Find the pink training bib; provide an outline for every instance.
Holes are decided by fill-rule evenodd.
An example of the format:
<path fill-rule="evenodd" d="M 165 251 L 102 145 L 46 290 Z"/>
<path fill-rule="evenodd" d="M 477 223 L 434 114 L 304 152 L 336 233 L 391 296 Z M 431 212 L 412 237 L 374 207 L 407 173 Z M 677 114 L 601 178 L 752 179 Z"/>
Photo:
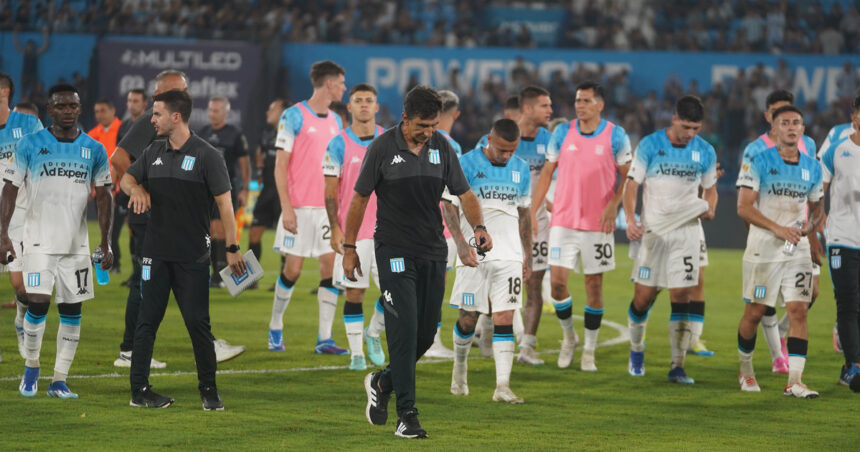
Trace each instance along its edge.
<path fill-rule="evenodd" d="M 367 147 L 360 142 L 355 140 L 354 135 L 345 130 L 340 133 L 344 141 L 344 151 L 338 197 L 338 220 L 341 230 L 345 231 L 345 225 L 348 208 L 355 193 L 354 187 L 359 175 L 361 166 L 366 153 Z M 356 240 L 373 239 L 376 222 L 377 201 L 376 194 L 372 193 L 369 198 L 361 226 L 358 232 Z M 377 126 L 376 136 L 385 131 L 382 127 Z"/>
<path fill-rule="evenodd" d="M 330 110 L 323 119 L 302 103 L 297 103 L 302 114 L 302 127 L 296 137 L 290 158 L 288 173 L 289 179 L 289 191 L 292 207 L 324 207 L 324 190 L 325 184 L 321 166 L 329 141 L 338 134 L 340 129 L 337 123 L 336 114 Z"/>
<path fill-rule="evenodd" d="M 759 137 L 765 144 L 767 148 L 775 147 L 775 143 L 770 139 L 767 132 Z M 806 145 L 805 141 L 802 137 L 798 142 L 798 149 L 805 154 L 809 155 Z"/>
<path fill-rule="evenodd" d="M 583 136 L 578 129 L 578 120 L 573 120 L 560 149 L 557 170 L 556 192 L 553 207 L 551 226 L 559 226 L 571 229 L 590 231 L 597 231 L 601 229 L 599 220 L 605 207 L 614 195 L 617 176 L 616 164 L 611 139 L 614 124 L 607 120 L 602 131 L 597 136 Z"/>

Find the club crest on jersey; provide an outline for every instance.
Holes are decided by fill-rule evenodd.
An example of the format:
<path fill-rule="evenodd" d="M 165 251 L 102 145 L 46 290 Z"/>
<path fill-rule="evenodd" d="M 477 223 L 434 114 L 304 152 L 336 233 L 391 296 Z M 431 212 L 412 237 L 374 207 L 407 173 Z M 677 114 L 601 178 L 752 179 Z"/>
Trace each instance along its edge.
<path fill-rule="evenodd" d="M 545 154 L 546 152 L 546 145 L 542 144 L 538 144 L 536 147 L 537 153 L 540 154 Z"/>
<path fill-rule="evenodd" d="M 12 131 L 12 135 L 14 139 L 21 139 L 23 136 L 23 132 L 21 128 L 13 128 Z"/>
<path fill-rule="evenodd" d="M 801 169 L 801 179 L 804 181 L 809 181 L 810 179 L 810 177 L 809 170 L 805 169 Z"/>
<path fill-rule="evenodd" d="M 700 152 L 698 151 L 692 151 L 692 161 L 696 162 L 700 162 L 701 158 L 700 157 Z"/>
<path fill-rule="evenodd" d="M 36 272 L 32 272 L 34 273 L 28 273 L 27 276 L 27 285 L 30 287 L 38 287 L 40 284 L 40 273 Z"/>
<path fill-rule="evenodd" d="M 81 157 L 86 160 L 92 159 L 91 158 L 91 149 L 87 147 L 81 147 Z"/>
<path fill-rule="evenodd" d="M 513 171 L 512 174 L 512 181 L 517 184 L 520 183 L 520 172 L 518 171 Z"/>
<path fill-rule="evenodd" d="M 405 271 L 405 263 L 404 258 L 391 258 L 390 261 L 390 268 L 393 273 L 400 273 Z"/>
<path fill-rule="evenodd" d="M 440 164 L 441 162 L 439 151 L 440 150 L 434 149 L 429 149 L 429 162 L 433 164 Z"/>
<path fill-rule="evenodd" d="M 190 156 L 186 156 L 183 160 L 180 168 L 186 171 L 191 171 L 194 167 L 196 157 Z"/>
<path fill-rule="evenodd" d="M 755 286 L 754 293 L 754 298 L 758 299 L 762 299 L 766 297 L 767 291 L 767 287 L 765 286 Z"/>
<path fill-rule="evenodd" d="M 841 256 L 839 255 L 832 255 L 831 258 L 830 267 L 833 269 L 840 269 L 841 267 Z"/>

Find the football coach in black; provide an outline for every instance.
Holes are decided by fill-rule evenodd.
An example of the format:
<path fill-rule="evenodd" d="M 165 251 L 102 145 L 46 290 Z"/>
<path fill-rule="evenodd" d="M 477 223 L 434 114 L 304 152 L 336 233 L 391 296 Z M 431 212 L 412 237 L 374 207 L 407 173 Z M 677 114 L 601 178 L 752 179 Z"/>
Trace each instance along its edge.
<path fill-rule="evenodd" d="M 186 91 L 171 90 L 154 96 L 152 123 L 160 139 L 154 141 L 128 169 L 121 179 L 121 188 L 130 198 L 129 207 L 136 215 L 151 209 L 151 216 L 143 246 L 141 274 L 142 298 L 134 340 L 130 377 L 132 394 L 131 405 L 142 407 L 168 407 L 174 399 L 152 392 L 148 379 L 155 335 L 164 316 L 171 289 L 173 291 L 191 339 L 198 371 L 199 389 L 204 410 L 224 410 L 215 385 L 216 359 L 210 326 L 209 311 L 210 208 L 213 197 L 217 205 L 227 238 L 227 261 L 235 275 L 243 274 L 246 269 L 236 241 L 236 227 L 230 192 L 231 186 L 225 162 L 217 150 L 189 130 L 188 123 L 192 109 L 192 100 Z"/>
<path fill-rule="evenodd" d="M 417 86 L 406 95 L 401 123 L 376 138 L 368 147 L 355 187 L 356 192 L 347 213 L 343 264 L 345 276 L 351 280 L 362 271 L 354 243 L 370 196 L 375 191 L 378 201 L 375 250 L 383 302 L 390 363 L 384 370 L 367 375 L 365 383 L 368 399 L 366 415 L 370 424 L 383 425 L 387 422 L 387 406 L 391 392 L 395 391 L 398 418 L 395 435 L 408 438 L 421 438 L 428 436 L 418 421 L 415 405 L 415 363 L 432 344 L 439 319 L 444 292 L 447 251 L 440 210 L 440 201 L 445 187 L 452 195 L 460 197 L 466 218 L 475 229 L 476 247 L 480 253 L 492 249 L 492 241 L 484 226 L 479 201 L 468 185 L 456 155 L 445 137 L 436 131 L 442 106 L 440 98 L 436 91 L 426 86 Z"/>

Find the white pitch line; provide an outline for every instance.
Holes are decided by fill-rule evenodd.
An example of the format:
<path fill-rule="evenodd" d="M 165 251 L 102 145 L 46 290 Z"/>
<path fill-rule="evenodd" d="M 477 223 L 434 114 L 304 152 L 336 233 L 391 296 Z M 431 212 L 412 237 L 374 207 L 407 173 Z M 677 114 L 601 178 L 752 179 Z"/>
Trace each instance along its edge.
<path fill-rule="evenodd" d="M 241 375 L 264 374 L 275 374 L 349 369 L 347 365 L 340 366 L 328 366 L 304 367 L 281 369 L 232 369 L 218 370 L 217 375 Z M 605 320 L 601 324 L 619 331 L 619 336 L 599 343 L 597 347 L 608 347 L 629 341 L 629 332 L 627 327 L 611 321 Z M 67 379 L 97 379 L 120 378 L 128 378 L 128 374 L 122 374 L 115 372 L 95 375 L 69 375 Z M 196 376 L 198 372 L 182 371 L 166 372 L 151 373 L 149 377 Z M 416 364 L 426 364 L 452 361 L 449 359 L 435 359 L 423 358 Z M 0 382 L 20 381 L 21 375 L 14 377 L 0 377 Z M 560 350 L 543 350 L 537 354 L 557 354 Z M 51 380 L 52 376 L 41 376 L 39 380 Z M 492 359 L 480 356 L 469 359 Z M 583 316 L 572 316 L 581 320 Z"/>

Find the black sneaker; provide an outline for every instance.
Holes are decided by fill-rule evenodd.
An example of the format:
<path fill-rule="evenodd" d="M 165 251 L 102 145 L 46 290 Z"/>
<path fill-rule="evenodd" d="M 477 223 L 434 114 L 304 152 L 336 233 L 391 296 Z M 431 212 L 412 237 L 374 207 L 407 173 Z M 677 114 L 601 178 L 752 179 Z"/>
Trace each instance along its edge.
<path fill-rule="evenodd" d="M 224 411 L 224 406 L 219 396 L 216 388 L 212 386 L 207 386 L 200 389 L 200 395 L 203 406 L 203 411 L 210 411 L 214 410 L 219 411 Z"/>
<path fill-rule="evenodd" d="M 139 390 L 134 392 L 129 405 L 134 407 L 151 408 L 168 408 L 174 401 L 174 399 L 154 392 L 151 387 L 151 386 L 147 385 Z"/>
<path fill-rule="evenodd" d="M 396 425 L 395 435 L 404 438 L 427 438 L 428 434 L 421 426 L 417 418 L 418 410 L 413 408 L 403 413 L 399 418 Z"/>
<path fill-rule="evenodd" d="M 374 425 L 385 425 L 387 421 L 388 415 L 387 408 L 390 397 L 390 393 L 383 392 L 379 387 L 379 379 L 381 371 L 369 373 L 365 378 L 364 383 L 368 400 L 366 408 L 366 417 L 369 422 Z"/>

